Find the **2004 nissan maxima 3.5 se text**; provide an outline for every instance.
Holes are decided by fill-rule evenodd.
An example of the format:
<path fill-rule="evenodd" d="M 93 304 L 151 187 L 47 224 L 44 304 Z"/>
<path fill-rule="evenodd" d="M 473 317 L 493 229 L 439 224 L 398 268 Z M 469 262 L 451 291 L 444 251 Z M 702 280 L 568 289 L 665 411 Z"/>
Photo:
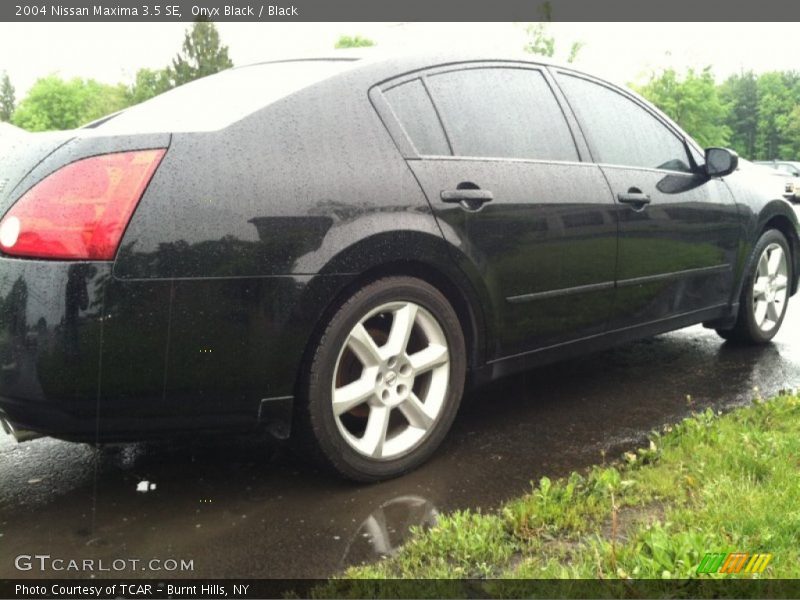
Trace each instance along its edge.
<path fill-rule="evenodd" d="M 32 135 L 5 143 L 0 154 L 0 421 L 20 439 L 44 434 L 75 441 L 110 442 L 170 436 L 189 431 L 271 431 L 350 479 L 375 480 L 399 475 L 427 460 L 452 425 L 464 388 L 544 362 L 699 323 L 715 328 L 728 341 L 767 343 L 779 330 L 800 271 L 798 219 L 779 186 L 723 148 L 702 149 L 665 116 L 633 93 L 579 72 L 533 60 L 459 55 L 359 60 L 327 59 L 274 62 L 234 69 L 186 85 L 74 132 Z"/>

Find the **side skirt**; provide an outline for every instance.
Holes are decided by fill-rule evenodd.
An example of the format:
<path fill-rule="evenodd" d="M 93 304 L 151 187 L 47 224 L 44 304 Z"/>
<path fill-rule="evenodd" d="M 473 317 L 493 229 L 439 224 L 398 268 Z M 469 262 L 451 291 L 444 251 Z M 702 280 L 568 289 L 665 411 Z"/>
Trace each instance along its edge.
<path fill-rule="evenodd" d="M 472 374 L 471 382 L 476 385 L 481 385 L 495 379 L 535 367 L 544 365 L 564 359 L 603 350 L 629 342 L 703 323 L 708 323 L 729 318 L 736 315 L 737 305 L 722 304 L 710 308 L 694 311 L 648 323 L 601 333 L 587 337 L 537 349 L 527 352 L 490 361 Z"/>

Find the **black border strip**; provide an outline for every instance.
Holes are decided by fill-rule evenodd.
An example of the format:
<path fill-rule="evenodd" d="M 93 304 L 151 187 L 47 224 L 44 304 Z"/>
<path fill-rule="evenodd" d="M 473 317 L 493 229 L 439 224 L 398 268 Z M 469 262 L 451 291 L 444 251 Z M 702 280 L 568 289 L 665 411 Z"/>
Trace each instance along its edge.
<path fill-rule="evenodd" d="M 173 0 L 162 2 L 158 0 L 63 0 L 52 2 L 48 0 L 9 0 L 0 2 L 0 21 L 36 22 L 189 22 L 201 17 L 217 21 L 240 22 L 370 22 L 381 21 L 397 22 L 420 21 L 447 22 L 489 21 L 493 22 L 549 20 L 567 22 L 699 22 L 718 23 L 722 20 L 733 22 L 761 21 L 783 23 L 800 20 L 800 3 L 783 0 L 761 0 L 757 2 L 739 2 L 683 0 L 660 1 L 631 0 L 496 0 L 489 2 L 482 0 L 405 0 L 401 2 L 377 2 L 373 0 L 292 0 L 271 4 L 257 0 Z M 33 8 L 45 6 L 47 10 L 17 10 L 17 6 Z M 51 6 L 64 7 L 68 10 L 51 10 Z M 226 5 L 238 10 L 225 9 Z"/>
<path fill-rule="evenodd" d="M 624 580 L 574 579 L 447 579 L 368 579 L 364 580 L 216 579 L 195 580 L 185 579 L 12 579 L 0 581 L 0 598 L 54 599 L 101 598 L 115 597 L 142 600 L 168 598 L 179 600 L 191 598 L 215 599 L 256 598 L 471 598 L 777 598 L 800 598 L 800 580 L 778 579 L 747 579 L 734 576 L 724 579 L 708 579 L 702 576 L 696 579 L 661 580 L 657 579 Z"/>

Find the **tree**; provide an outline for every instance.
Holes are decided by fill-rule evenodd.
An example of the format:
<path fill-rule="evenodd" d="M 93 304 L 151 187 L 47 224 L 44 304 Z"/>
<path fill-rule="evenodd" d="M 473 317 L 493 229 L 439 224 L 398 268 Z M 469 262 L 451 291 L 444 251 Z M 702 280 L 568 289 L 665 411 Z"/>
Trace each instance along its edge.
<path fill-rule="evenodd" d="M 555 41 L 554 37 L 547 35 L 547 23 L 540 22 L 535 24 L 529 24 L 525 30 L 530 39 L 524 47 L 526 52 L 547 57 L 553 57 L 555 50 Z"/>
<path fill-rule="evenodd" d="M 698 73 L 693 69 L 689 69 L 683 77 L 679 77 L 674 69 L 667 69 L 659 74 L 652 74 L 648 83 L 638 89 L 639 93 L 653 103 L 674 120 L 703 146 L 726 146 L 731 132 L 726 123 L 728 115 L 728 108 L 722 101 L 710 66 Z"/>
<path fill-rule="evenodd" d="M 781 147 L 781 158 L 789 160 L 797 160 L 800 155 L 800 103 L 795 106 L 788 119 L 788 124 L 786 128 L 786 140 Z"/>
<path fill-rule="evenodd" d="M 336 42 L 334 47 L 337 49 L 349 48 L 368 47 L 374 46 L 375 42 L 370 39 L 359 35 L 351 36 L 342 35 Z"/>
<path fill-rule="evenodd" d="M 127 92 L 128 100 L 131 105 L 140 103 L 164 92 L 172 88 L 172 83 L 169 70 L 165 69 L 151 70 L 153 69 L 142 68 L 137 71 L 135 81 L 130 87 Z"/>
<path fill-rule="evenodd" d="M 19 104 L 14 112 L 12 120 L 16 125 L 31 131 L 61 130 L 75 128 L 106 115 L 120 110 L 128 105 L 125 86 L 103 84 L 93 80 L 84 80 L 77 78 L 66 81 L 54 74 L 36 81 L 27 95 Z"/>
<path fill-rule="evenodd" d="M 177 86 L 202 77 L 213 74 L 232 67 L 233 63 L 228 55 L 228 46 L 221 45 L 218 30 L 212 22 L 204 21 L 197 21 L 186 32 L 181 52 L 173 59 L 170 74 L 173 86 Z"/>
<path fill-rule="evenodd" d="M 800 101 L 800 75 L 795 72 L 769 72 L 761 75 L 758 79 L 758 89 L 759 101 L 756 149 L 758 158 L 769 160 L 779 158 L 785 155 L 789 158 L 795 158 L 792 154 L 797 147 L 797 140 L 790 137 L 791 121 L 790 116 Z"/>
<path fill-rule="evenodd" d="M 556 55 L 557 46 L 555 38 L 548 34 L 548 24 L 543 22 L 533 24 L 529 24 L 526 29 L 529 40 L 523 48 L 525 52 L 551 58 Z M 570 49 L 565 59 L 567 63 L 573 63 L 577 58 L 581 50 L 585 44 L 580 41 L 576 41 L 571 44 Z"/>
<path fill-rule="evenodd" d="M 7 73 L 4 70 L 2 78 L 0 78 L 0 121 L 10 122 L 15 109 L 15 89 L 11 83 L 10 79 Z"/>
<path fill-rule="evenodd" d="M 725 122 L 731 132 L 729 145 L 743 157 L 755 158 L 759 107 L 758 79 L 754 72 L 750 71 L 742 74 L 730 76 L 720 87 L 720 96 L 722 100 L 728 107 L 728 117 Z"/>
<path fill-rule="evenodd" d="M 549 1 L 545 1 L 539 8 L 542 19 L 540 22 L 528 24 L 526 28 L 526 33 L 529 39 L 522 49 L 526 52 L 551 58 L 555 56 L 556 52 L 556 41 L 554 37 L 548 33 L 548 25 L 552 20 L 552 6 Z M 577 59 L 578 55 L 585 44 L 580 41 L 576 41 L 571 44 L 570 49 L 565 59 L 567 63 L 572 63 Z"/>

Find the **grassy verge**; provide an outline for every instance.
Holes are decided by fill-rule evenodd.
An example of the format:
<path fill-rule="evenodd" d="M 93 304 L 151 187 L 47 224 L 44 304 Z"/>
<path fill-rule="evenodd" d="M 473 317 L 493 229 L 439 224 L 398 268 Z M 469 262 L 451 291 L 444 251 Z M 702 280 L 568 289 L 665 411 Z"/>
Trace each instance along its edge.
<path fill-rule="evenodd" d="M 554 481 L 544 478 L 526 495 L 489 514 L 465 510 L 441 517 L 435 528 L 416 532 L 396 556 L 375 564 L 351 568 L 344 575 L 345 580 L 400 578 L 414 579 L 625 578 L 715 578 L 745 577 L 800 578 L 800 396 L 783 396 L 722 415 L 707 410 L 653 435 L 649 447 L 625 454 L 618 462 Z M 708 552 L 770 552 L 774 557 L 761 575 L 697 575 L 697 566 Z M 359 595 L 357 582 L 338 580 L 327 590 L 346 596 L 349 588 Z"/>

